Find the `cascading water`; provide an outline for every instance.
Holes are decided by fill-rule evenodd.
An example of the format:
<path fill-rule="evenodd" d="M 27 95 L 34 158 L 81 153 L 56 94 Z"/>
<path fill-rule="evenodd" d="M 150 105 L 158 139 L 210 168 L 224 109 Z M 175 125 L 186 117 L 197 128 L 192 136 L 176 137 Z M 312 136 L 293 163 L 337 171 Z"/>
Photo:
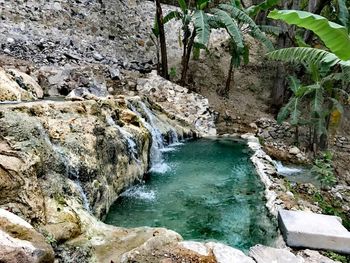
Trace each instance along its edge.
<path fill-rule="evenodd" d="M 137 164 L 140 164 L 141 162 L 137 157 L 138 153 L 137 151 L 137 147 L 136 143 L 133 138 L 132 134 L 131 134 L 115 123 L 111 116 L 106 116 L 106 120 L 109 125 L 116 128 L 120 133 L 125 141 L 126 142 L 129 153 L 134 160 L 135 160 Z"/>
<path fill-rule="evenodd" d="M 273 163 L 276 169 L 278 174 L 283 176 L 289 180 L 290 182 L 297 183 L 310 183 L 316 186 L 320 186 L 320 182 L 318 178 L 317 174 L 313 173 L 311 167 L 303 166 L 304 167 L 291 166 L 283 165 L 281 161 L 273 161 Z"/>
<path fill-rule="evenodd" d="M 281 161 L 274 161 L 274 165 L 277 170 L 277 173 L 283 175 L 288 176 L 286 175 L 291 175 L 302 172 L 304 170 L 300 168 L 284 166 Z"/>
<path fill-rule="evenodd" d="M 73 182 L 74 182 L 76 188 L 80 194 L 83 204 L 84 208 L 89 212 L 91 212 L 90 208 L 90 204 L 86 194 L 84 191 L 82 186 L 79 180 L 79 171 L 77 171 L 75 167 L 72 163 L 72 158 L 69 158 L 63 149 L 58 145 L 52 143 L 47 135 L 47 134 L 42 126 L 38 125 L 37 128 L 45 142 L 53 151 L 58 157 L 59 161 L 64 165 L 65 171 L 64 170 L 65 174 L 68 178 L 74 178 Z"/>
<path fill-rule="evenodd" d="M 156 123 L 158 122 L 156 117 L 147 107 L 142 101 L 137 101 L 138 105 L 144 113 L 145 117 L 137 110 L 135 106 L 130 103 L 128 103 L 129 108 L 136 114 L 138 115 L 141 121 L 144 126 L 150 133 L 152 138 L 152 142 L 150 152 L 150 161 L 151 167 L 149 171 L 159 173 L 164 173 L 170 168 L 164 161 L 162 157 L 162 151 L 166 151 L 167 148 L 164 147 L 164 142 L 163 137 L 161 131 L 157 127 Z M 178 141 L 177 135 L 175 131 L 176 137 L 172 135 L 172 139 Z"/>
<path fill-rule="evenodd" d="M 70 178 L 74 178 L 73 181 L 82 199 L 83 205 L 85 209 L 89 212 L 91 212 L 90 208 L 90 204 L 87 196 L 80 182 L 79 177 L 79 172 L 72 163 L 71 158 L 68 158 L 67 154 L 66 154 L 60 146 L 53 144 L 50 143 L 54 152 L 58 155 L 60 160 L 63 164 L 65 168 L 65 172 L 66 176 Z"/>

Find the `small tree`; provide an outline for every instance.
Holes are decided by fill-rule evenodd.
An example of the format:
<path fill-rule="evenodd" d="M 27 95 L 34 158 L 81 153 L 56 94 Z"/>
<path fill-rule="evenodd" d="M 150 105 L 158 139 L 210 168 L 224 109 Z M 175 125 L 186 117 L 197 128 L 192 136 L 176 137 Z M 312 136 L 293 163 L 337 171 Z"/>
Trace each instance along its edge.
<path fill-rule="evenodd" d="M 268 47 L 269 51 L 273 50 L 273 46 L 271 42 L 248 15 L 239 3 L 232 1 L 231 4 L 221 4 L 218 9 L 213 9 L 212 11 L 214 15 L 212 19 L 211 26 L 215 28 L 225 28 L 230 36 L 230 52 L 231 56 L 228 74 L 227 76 L 226 85 L 222 88 L 218 90 L 218 94 L 222 96 L 228 97 L 229 92 L 232 80 L 234 76 L 234 68 L 238 68 L 241 64 L 242 60 L 246 65 L 249 61 L 249 46 L 244 41 L 243 35 L 247 33 Z"/>

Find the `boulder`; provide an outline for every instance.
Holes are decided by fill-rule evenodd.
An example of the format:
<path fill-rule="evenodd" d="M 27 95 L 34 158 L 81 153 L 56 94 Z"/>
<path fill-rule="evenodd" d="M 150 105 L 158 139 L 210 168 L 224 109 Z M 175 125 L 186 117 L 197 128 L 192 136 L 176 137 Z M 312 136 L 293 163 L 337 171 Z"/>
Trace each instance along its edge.
<path fill-rule="evenodd" d="M 15 79 L 16 78 L 11 75 L 5 72 L 6 71 L 0 68 L 0 101 L 29 101 L 34 100 L 37 98 L 35 93 L 33 93 L 29 90 L 26 90 L 21 87 L 18 83 L 19 82 L 21 83 L 19 78 L 17 82 Z M 24 87 L 26 87 L 23 81 L 22 80 L 23 86 Z M 30 78 L 27 74 L 27 80 Z"/>
<path fill-rule="evenodd" d="M 294 211 L 280 210 L 278 216 L 279 226 L 286 242 L 290 247 L 301 247 L 319 249 L 331 250 L 343 253 L 350 253 L 350 233 L 341 223 L 341 219 L 335 216 L 331 216 L 301 211 Z"/>
<path fill-rule="evenodd" d="M 54 253 L 52 248 L 45 240 L 44 236 L 37 232 L 29 223 L 12 213 L 3 209 L 0 209 L 0 262 L 13 263 L 25 263 L 29 262 L 34 263 L 47 263 L 54 262 Z"/>
<path fill-rule="evenodd" d="M 256 245 L 250 249 L 249 254 L 257 263 L 304 263 L 304 261 L 302 257 L 298 256 L 296 256 L 287 249 L 279 249 L 265 246 L 261 245 Z"/>
<path fill-rule="evenodd" d="M 301 152 L 299 148 L 294 146 L 295 147 L 291 147 L 289 150 L 289 153 L 293 155 L 297 155 L 301 153 L 299 152 Z"/>
<path fill-rule="evenodd" d="M 44 93 L 37 81 L 27 74 L 22 72 L 15 69 L 9 69 L 5 71 L 13 77 L 17 83 L 20 83 L 21 88 L 25 89 L 27 92 L 31 93 L 34 97 L 38 99 L 42 99 L 44 97 Z"/>
<path fill-rule="evenodd" d="M 210 243 L 206 243 L 206 246 L 211 249 L 215 257 L 217 263 L 255 263 L 255 261 L 251 258 L 245 255 L 242 251 L 220 243 L 208 242 Z"/>

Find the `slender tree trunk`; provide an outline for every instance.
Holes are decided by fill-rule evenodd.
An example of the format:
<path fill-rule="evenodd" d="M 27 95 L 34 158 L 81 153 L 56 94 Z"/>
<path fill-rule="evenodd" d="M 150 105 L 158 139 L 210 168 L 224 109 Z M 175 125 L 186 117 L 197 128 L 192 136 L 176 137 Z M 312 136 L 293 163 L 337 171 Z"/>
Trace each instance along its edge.
<path fill-rule="evenodd" d="M 299 144 L 299 128 L 298 124 L 295 128 L 295 141 L 298 146 Z"/>
<path fill-rule="evenodd" d="M 167 54 L 166 41 L 164 28 L 162 10 L 160 0 L 155 0 L 156 4 L 156 17 L 159 29 L 160 51 L 161 49 L 161 62 L 162 66 L 161 69 L 162 77 L 169 79 L 168 69 Z"/>
<path fill-rule="evenodd" d="M 194 44 L 194 40 L 196 35 L 196 32 L 194 28 L 193 30 L 190 39 L 189 39 L 185 54 L 184 58 L 183 59 L 183 65 L 181 77 L 181 81 L 180 82 L 182 86 L 186 85 L 187 74 L 189 62 L 192 50 Z"/>
<path fill-rule="evenodd" d="M 325 6 L 329 4 L 330 4 L 330 0 L 309 0 L 308 3 L 308 11 L 315 14 L 320 14 Z M 306 43 L 310 43 L 312 39 L 313 35 L 313 32 L 309 30 L 306 30 L 304 34 L 304 40 Z"/>

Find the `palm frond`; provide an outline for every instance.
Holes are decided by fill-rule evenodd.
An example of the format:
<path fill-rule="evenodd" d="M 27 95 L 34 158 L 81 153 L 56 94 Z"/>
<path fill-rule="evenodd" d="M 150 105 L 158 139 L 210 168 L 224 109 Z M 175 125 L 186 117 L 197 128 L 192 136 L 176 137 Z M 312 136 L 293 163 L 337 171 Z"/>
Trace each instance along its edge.
<path fill-rule="evenodd" d="M 210 33 L 210 29 L 208 21 L 208 17 L 206 13 L 204 11 L 200 10 L 196 10 L 194 14 L 193 15 L 193 21 L 196 32 L 196 42 L 205 46 L 206 46 L 209 40 Z"/>
<path fill-rule="evenodd" d="M 293 47 L 289 48 L 285 48 L 274 51 L 267 53 L 267 57 L 271 59 L 276 60 L 287 62 L 292 62 L 310 64 L 315 64 L 326 63 L 332 66 L 338 63 L 341 64 L 342 61 L 334 54 L 324 50 L 314 48 L 302 47 Z"/>
<path fill-rule="evenodd" d="M 237 24 L 227 12 L 223 10 L 219 9 L 213 9 L 213 12 L 215 17 L 220 24 L 224 25 L 224 27 L 227 31 L 236 45 L 238 49 L 244 49 L 243 38 Z"/>
<path fill-rule="evenodd" d="M 248 14 L 247 14 L 243 11 L 231 5 L 225 4 L 221 4 L 220 3 L 219 8 L 229 13 L 231 17 L 240 22 L 244 24 L 248 25 L 249 29 L 250 29 L 249 34 L 251 35 L 265 45 L 270 51 L 275 49 L 274 48 L 272 43 L 260 29 L 256 24 L 253 19 L 250 18 Z"/>
<path fill-rule="evenodd" d="M 350 39 L 348 35 L 348 31 L 345 27 L 330 21 L 325 17 L 308 12 L 304 11 L 290 10 L 274 10 L 268 14 L 268 18 L 279 19 L 289 24 L 298 26 L 313 31 L 337 57 L 343 60 L 350 60 Z"/>

